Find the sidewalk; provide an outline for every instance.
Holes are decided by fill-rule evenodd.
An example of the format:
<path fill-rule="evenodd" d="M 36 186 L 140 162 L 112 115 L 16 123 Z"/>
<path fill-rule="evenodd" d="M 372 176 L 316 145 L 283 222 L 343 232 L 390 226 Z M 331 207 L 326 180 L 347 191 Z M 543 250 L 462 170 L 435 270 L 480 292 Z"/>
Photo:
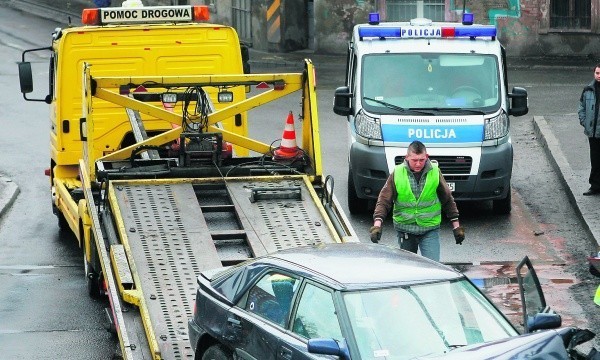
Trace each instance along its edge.
<path fill-rule="evenodd" d="M 19 189 L 16 183 L 14 183 L 11 179 L 0 174 L 0 222 L 4 215 L 8 210 L 16 198 L 19 192 Z"/>
<path fill-rule="evenodd" d="M 559 176 L 564 186 L 572 205 L 581 219 L 583 225 L 591 236 L 591 243 L 596 244 L 597 250 L 600 250 L 598 243 L 600 239 L 600 218 L 599 214 L 600 196 L 584 196 L 583 192 L 589 188 L 589 162 L 588 141 L 580 126 L 574 126 L 576 115 L 555 115 L 550 117 L 538 116 L 533 117 L 534 128 L 539 141 L 543 144 L 547 155 Z"/>

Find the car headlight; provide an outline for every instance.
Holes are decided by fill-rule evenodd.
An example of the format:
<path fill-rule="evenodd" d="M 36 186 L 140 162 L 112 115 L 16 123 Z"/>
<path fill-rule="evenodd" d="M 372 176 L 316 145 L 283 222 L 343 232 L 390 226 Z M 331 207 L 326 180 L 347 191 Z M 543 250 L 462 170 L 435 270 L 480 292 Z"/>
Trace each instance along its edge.
<path fill-rule="evenodd" d="M 505 112 L 501 112 L 498 116 L 487 119 L 485 119 L 484 132 L 484 140 L 488 140 L 500 138 L 505 136 L 508 134 L 509 124 L 508 116 Z"/>
<path fill-rule="evenodd" d="M 355 117 L 354 119 L 356 134 L 365 138 L 373 139 L 378 140 L 382 140 L 382 134 L 381 130 L 380 119 L 371 117 L 367 115 L 361 110 Z"/>

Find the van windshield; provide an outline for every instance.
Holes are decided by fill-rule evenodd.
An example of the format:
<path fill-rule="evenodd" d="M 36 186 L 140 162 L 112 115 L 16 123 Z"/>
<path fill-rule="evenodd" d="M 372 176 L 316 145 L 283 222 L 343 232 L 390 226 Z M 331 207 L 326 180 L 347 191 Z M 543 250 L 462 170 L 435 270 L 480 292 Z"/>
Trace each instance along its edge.
<path fill-rule="evenodd" d="M 495 55 L 472 54 L 387 54 L 366 54 L 363 59 L 361 82 L 363 107 L 370 112 L 380 114 L 404 112 L 412 109 L 429 110 L 441 113 L 455 113 L 462 110 L 470 114 L 475 110 L 482 113 L 489 113 L 497 110 L 501 103 L 498 60 Z"/>

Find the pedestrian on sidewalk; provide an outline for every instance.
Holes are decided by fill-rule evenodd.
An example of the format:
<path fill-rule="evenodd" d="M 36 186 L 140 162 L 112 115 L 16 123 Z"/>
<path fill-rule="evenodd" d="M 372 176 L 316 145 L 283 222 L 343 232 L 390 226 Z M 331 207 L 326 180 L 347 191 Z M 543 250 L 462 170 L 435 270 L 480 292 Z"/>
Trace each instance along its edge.
<path fill-rule="evenodd" d="M 373 217 L 374 223 L 370 230 L 371 241 L 377 243 L 380 239 L 382 231 L 381 227 L 383 220 L 393 206 L 393 222 L 398 238 L 400 248 L 416 253 L 419 248 L 421 255 L 436 261 L 440 261 L 440 227 L 442 209 L 451 222 L 456 244 L 462 244 L 464 237 L 464 229 L 459 222 L 459 213 L 451 192 L 436 162 L 431 161 L 428 157 L 425 145 L 419 141 L 414 141 L 408 146 L 406 156 L 403 163 L 395 167 L 379 194 Z"/>
<path fill-rule="evenodd" d="M 584 128 L 584 134 L 588 136 L 589 144 L 591 169 L 589 178 L 590 188 L 582 194 L 586 196 L 600 194 L 600 130 L 598 105 L 600 105 L 600 63 L 594 67 L 594 79 L 589 85 L 585 86 L 580 97 L 580 101 L 578 113 L 580 123 Z"/>

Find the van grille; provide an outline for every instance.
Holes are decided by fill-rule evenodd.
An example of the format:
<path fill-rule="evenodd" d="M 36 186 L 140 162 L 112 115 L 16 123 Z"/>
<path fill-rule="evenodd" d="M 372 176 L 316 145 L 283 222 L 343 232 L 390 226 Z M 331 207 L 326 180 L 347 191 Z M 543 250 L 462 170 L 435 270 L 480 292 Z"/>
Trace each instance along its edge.
<path fill-rule="evenodd" d="M 445 177 L 449 175 L 469 174 L 471 170 L 472 164 L 472 158 L 468 156 L 430 156 L 430 159 L 435 160 L 438 162 L 440 169 Z M 395 165 L 401 164 L 404 160 L 404 156 L 395 156 Z"/>

